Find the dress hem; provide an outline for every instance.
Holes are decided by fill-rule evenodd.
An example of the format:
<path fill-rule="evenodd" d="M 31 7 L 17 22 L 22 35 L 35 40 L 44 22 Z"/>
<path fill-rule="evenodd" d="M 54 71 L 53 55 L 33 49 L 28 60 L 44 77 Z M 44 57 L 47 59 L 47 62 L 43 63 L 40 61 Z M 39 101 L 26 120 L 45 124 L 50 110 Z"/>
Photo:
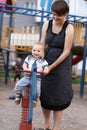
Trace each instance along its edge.
<path fill-rule="evenodd" d="M 41 104 L 42 108 L 49 110 L 53 110 L 58 111 L 66 109 L 69 105 L 70 107 L 71 102 L 71 100 L 69 103 L 59 106 L 48 106 L 45 104 Z"/>

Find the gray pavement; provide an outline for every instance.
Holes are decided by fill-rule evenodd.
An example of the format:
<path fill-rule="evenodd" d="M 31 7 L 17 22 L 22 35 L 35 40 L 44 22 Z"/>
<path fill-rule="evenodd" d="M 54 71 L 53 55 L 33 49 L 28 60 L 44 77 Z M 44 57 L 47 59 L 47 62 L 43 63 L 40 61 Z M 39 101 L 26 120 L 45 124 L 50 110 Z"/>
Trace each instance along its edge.
<path fill-rule="evenodd" d="M 19 105 L 17 106 L 14 101 L 15 100 L 9 100 L 9 96 L 14 95 L 14 90 L 13 92 L 14 84 L 13 80 L 9 81 L 7 85 L 3 82 L 5 81 L 0 80 L 0 130 L 19 130 L 19 126 L 21 117 L 21 105 Z M 79 96 L 79 85 L 73 85 L 74 95 L 72 102 L 69 108 L 64 111 L 63 118 L 61 124 L 61 130 L 87 130 L 87 86 L 85 86 L 84 95 L 82 99 Z M 41 127 L 42 129 L 43 125 L 43 116 L 41 110 L 40 104 L 38 101 L 38 104 L 36 108 L 34 108 L 33 113 L 33 124 L 32 122 L 33 128 L 37 128 Z M 51 116 L 51 128 L 53 123 L 52 118 L 52 114 Z"/>

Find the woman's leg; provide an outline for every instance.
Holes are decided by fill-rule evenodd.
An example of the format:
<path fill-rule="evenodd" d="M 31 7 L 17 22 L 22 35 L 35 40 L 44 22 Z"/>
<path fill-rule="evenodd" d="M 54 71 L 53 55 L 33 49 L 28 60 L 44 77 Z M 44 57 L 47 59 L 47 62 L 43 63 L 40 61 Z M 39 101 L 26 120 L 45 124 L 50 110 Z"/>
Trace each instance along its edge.
<path fill-rule="evenodd" d="M 60 130 L 59 127 L 60 129 L 60 125 L 62 118 L 63 111 L 53 111 L 54 121 L 53 130 Z"/>
<path fill-rule="evenodd" d="M 51 111 L 43 108 L 42 109 L 44 117 L 44 130 L 45 130 L 50 127 L 50 115 Z"/>

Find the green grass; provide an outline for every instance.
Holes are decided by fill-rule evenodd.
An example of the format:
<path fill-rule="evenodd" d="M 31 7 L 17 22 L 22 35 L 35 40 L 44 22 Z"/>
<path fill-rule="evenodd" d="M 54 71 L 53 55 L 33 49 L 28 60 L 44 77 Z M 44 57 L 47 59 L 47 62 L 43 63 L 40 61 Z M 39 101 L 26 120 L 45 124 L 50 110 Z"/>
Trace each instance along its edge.
<path fill-rule="evenodd" d="M 77 76 L 76 78 L 72 78 L 72 83 L 75 84 L 80 84 L 80 77 L 78 78 Z"/>
<path fill-rule="evenodd" d="M 3 78 L 5 77 L 5 73 L 0 73 L 0 77 Z M 10 73 L 9 76 L 10 78 L 14 78 L 14 73 Z"/>
<path fill-rule="evenodd" d="M 81 80 L 81 77 L 77 76 L 76 78 L 72 78 L 72 84 L 80 84 Z M 87 81 L 85 81 L 85 84 L 87 84 Z"/>

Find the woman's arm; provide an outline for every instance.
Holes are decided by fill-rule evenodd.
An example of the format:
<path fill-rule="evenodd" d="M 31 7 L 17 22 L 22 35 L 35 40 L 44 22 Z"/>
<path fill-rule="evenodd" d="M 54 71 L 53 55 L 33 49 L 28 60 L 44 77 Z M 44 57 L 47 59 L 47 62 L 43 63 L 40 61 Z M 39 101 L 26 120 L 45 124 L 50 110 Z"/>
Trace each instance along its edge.
<path fill-rule="evenodd" d="M 66 59 L 66 58 L 70 53 L 72 46 L 74 35 L 74 29 L 72 25 L 70 24 L 69 24 L 66 29 L 65 36 L 65 41 L 63 53 L 59 56 L 61 57 L 58 57 L 58 58 L 54 63 L 49 66 L 49 70 L 52 70 L 54 68 Z"/>
<path fill-rule="evenodd" d="M 46 33 L 48 26 L 48 22 L 50 21 L 46 21 L 43 25 L 42 29 L 41 40 L 40 41 L 43 45 L 45 48 L 45 45 Z"/>

